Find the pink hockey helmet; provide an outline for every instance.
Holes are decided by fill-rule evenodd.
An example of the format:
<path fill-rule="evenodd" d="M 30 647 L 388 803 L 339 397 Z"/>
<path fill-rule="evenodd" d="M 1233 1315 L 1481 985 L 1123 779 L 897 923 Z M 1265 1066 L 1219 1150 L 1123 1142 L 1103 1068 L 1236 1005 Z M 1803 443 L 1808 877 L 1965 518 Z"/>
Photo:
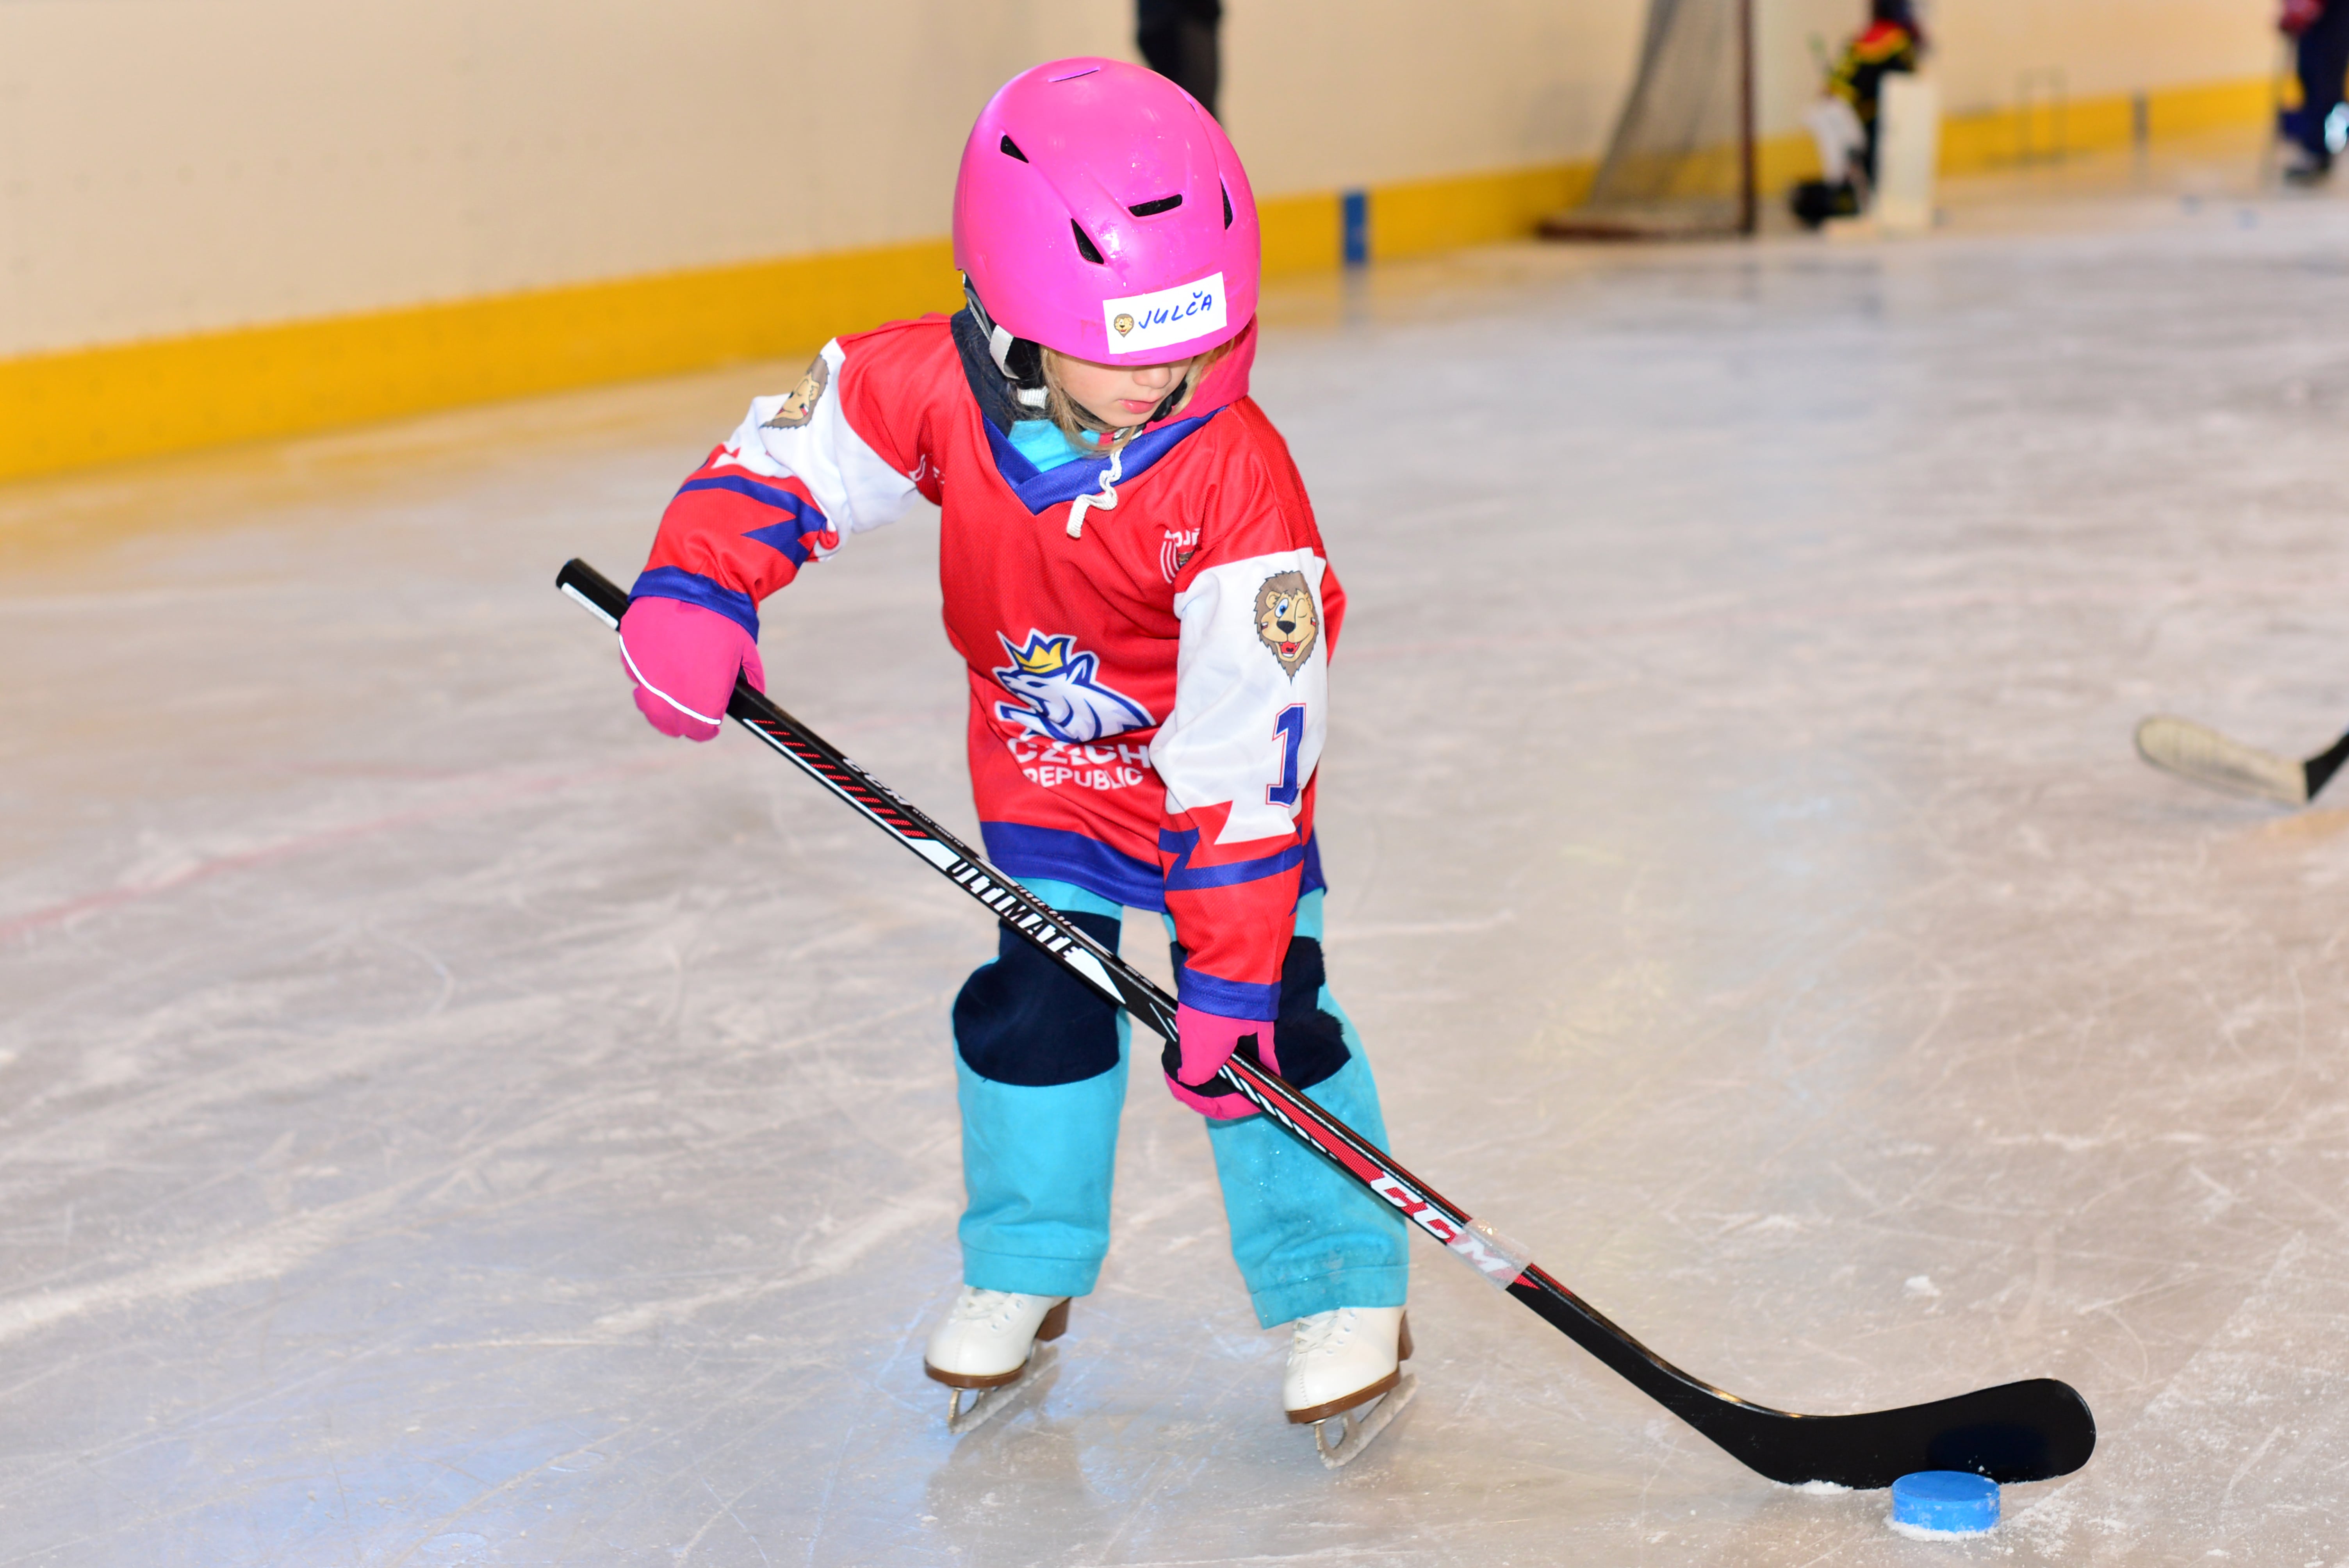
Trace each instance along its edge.
<path fill-rule="evenodd" d="M 1238 159 L 1223 129 L 1185 91 L 1154 71 L 1107 58 L 1080 57 L 1040 65 L 1017 76 L 998 91 L 978 116 L 961 159 L 953 208 L 954 258 L 993 323 L 1012 335 L 1096 362 L 1147 366 L 1196 356 L 1237 337 L 1254 316 L 1257 295 L 1260 239 L 1252 193 Z"/>

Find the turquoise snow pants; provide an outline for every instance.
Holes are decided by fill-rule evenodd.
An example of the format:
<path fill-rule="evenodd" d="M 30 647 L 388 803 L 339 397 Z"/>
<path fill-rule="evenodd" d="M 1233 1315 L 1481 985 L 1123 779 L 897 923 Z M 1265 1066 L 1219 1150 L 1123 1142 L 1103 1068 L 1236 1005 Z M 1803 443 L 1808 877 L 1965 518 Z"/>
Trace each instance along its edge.
<path fill-rule="evenodd" d="M 1115 1146 L 1126 1085 L 1130 1020 L 1007 930 L 999 959 L 970 976 L 954 1009 L 968 1207 L 958 1225 L 966 1284 L 1039 1295 L 1081 1295 L 1092 1291 L 1108 1248 Z M 1279 1126 L 1260 1115 L 1237 1120 L 1204 1119 L 1224 1198 L 1234 1256 L 1263 1326 L 1342 1306 L 1401 1306 L 1407 1297 L 1407 1239 L 1402 1217 Z M 1274 1046 L 1285 1070 L 1316 1101 L 1382 1149 L 1387 1141 L 1374 1083 L 1358 1036 L 1321 977 L 1321 892 L 1314 892 L 1299 902 Z M 1108 945 L 1116 946 L 1120 907 L 1074 884 L 1036 880 L 1030 890 Z"/>

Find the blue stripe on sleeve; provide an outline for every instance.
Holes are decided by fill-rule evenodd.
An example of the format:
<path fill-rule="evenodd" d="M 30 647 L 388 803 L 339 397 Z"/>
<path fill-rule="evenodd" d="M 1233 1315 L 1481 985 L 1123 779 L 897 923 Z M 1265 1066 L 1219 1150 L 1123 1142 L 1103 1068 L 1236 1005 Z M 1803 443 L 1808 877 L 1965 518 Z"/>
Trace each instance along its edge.
<path fill-rule="evenodd" d="M 1278 982 L 1262 985 L 1239 983 L 1216 976 L 1185 965 L 1176 973 L 1178 1003 L 1225 1017 L 1272 1021 L 1278 1016 L 1280 987 Z"/>
<path fill-rule="evenodd" d="M 794 567 L 804 566 L 812 557 L 812 552 L 803 542 L 803 535 L 811 531 L 808 525 L 796 519 L 744 532 L 742 536 L 776 551 L 792 562 Z"/>
<path fill-rule="evenodd" d="M 1200 834 L 1196 829 L 1177 832 L 1161 829 L 1159 842 L 1162 851 L 1175 851 L 1175 861 L 1164 871 L 1164 888 L 1171 892 L 1233 886 L 1274 876 L 1306 863 L 1308 846 L 1293 842 L 1274 855 L 1248 861 L 1206 867 L 1193 867 L 1189 861 L 1197 849 Z"/>
<path fill-rule="evenodd" d="M 678 494 L 704 490 L 727 490 L 797 515 L 804 516 L 812 513 L 820 521 L 823 515 L 806 498 L 788 490 L 740 475 L 714 475 L 708 478 L 690 480 L 679 487 Z"/>
<path fill-rule="evenodd" d="M 756 604 L 748 594 L 726 589 L 709 578 L 674 567 L 651 568 L 641 573 L 631 589 L 630 598 L 659 597 L 681 601 L 720 614 L 743 628 L 755 641 L 760 632 Z"/>
<path fill-rule="evenodd" d="M 736 494 L 784 513 L 784 521 L 745 531 L 742 536 L 779 552 L 797 567 L 807 564 L 813 553 L 802 541 L 807 534 L 830 531 L 831 526 L 824 513 L 811 500 L 793 491 L 739 475 L 720 475 L 687 481 L 678 491 L 680 495 L 696 491 L 719 490 Z"/>

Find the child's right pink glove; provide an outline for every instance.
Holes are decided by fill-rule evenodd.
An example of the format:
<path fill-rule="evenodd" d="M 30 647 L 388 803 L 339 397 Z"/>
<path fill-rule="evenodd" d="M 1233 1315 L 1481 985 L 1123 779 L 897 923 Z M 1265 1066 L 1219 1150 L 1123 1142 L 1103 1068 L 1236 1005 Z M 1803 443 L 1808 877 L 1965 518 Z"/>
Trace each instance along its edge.
<path fill-rule="evenodd" d="M 754 639 L 733 620 L 699 605 L 671 598 L 646 597 L 634 600 L 619 624 L 622 663 L 635 684 L 634 702 L 655 728 L 668 736 L 705 742 L 719 734 L 740 671 L 754 688 L 763 691 L 763 668 Z"/>
<path fill-rule="evenodd" d="M 1257 1058 L 1276 1074 L 1279 1071 L 1274 1047 L 1275 1024 L 1271 1021 L 1226 1017 L 1185 1005 L 1178 1005 L 1178 1038 L 1162 1056 L 1170 1092 L 1180 1102 L 1210 1118 L 1234 1120 L 1257 1114 L 1256 1106 L 1239 1092 L 1212 1095 L 1198 1092 L 1231 1058 L 1244 1036 L 1256 1038 Z"/>

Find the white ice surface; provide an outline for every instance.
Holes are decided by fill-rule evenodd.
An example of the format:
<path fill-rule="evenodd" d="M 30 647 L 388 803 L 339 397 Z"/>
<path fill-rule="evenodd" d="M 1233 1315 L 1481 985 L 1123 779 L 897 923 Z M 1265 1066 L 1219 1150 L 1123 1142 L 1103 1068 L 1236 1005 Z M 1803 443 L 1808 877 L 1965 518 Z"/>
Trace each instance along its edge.
<path fill-rule="evenodd" d="M 959 1179 L 945 1007 L 993 935 L 960 894 L 738 733 L 699 749 L 654 738 L 626 703 L 611 636 L 550 586 L 573 552 L 626 578 L 670 488 L 781 366 L 614 390 L 0 492 L 0 1564 L 1483 1564 L 2337 1563 L 2349 1559 L 2349 810 L 2276 811 L 2158 777 L 2130 754 L 2134 721 L 2164 708 L 2299 753 L 2349 724 L 2349 202 L 2147 199 L 1981 222 L 1909 246 L 1496 252 L 1286 295 L 1258 365 L 1260 397 L 1294 443 L 1350 594 L 1322 794 L 1333 980 L 1371 1045 L 1399 1155 L 1669 1357 L 1750 1398 L 1820 1412 L 1892 1405 L 2041 1373 L 2080 1387 L 2102 1424 L 2096 1459 L 2070 1480 L 2011 1488 L 1994 1536 L 1920 1545 L 1885 1530 L 1888 1498 L 1762 1482 L 1431 1247 L 1416 1253 L 1417 1403 L 1360 1462 L 1332 1476 L 1277 1409 L 1282 1337 L 1256 1328 L 1232 1268 L 1196 1120 L 1137 1074 L 1122 1154 L 1116 1251 L 1039 1396 L 957 1445 L 919 1347 L 954 1289 Z M 764 647 L 774 692 L 906 794 L 966 826 L 959 677 L 936 628 L 930 518 L 859 542 L 772 606 Z"/>

